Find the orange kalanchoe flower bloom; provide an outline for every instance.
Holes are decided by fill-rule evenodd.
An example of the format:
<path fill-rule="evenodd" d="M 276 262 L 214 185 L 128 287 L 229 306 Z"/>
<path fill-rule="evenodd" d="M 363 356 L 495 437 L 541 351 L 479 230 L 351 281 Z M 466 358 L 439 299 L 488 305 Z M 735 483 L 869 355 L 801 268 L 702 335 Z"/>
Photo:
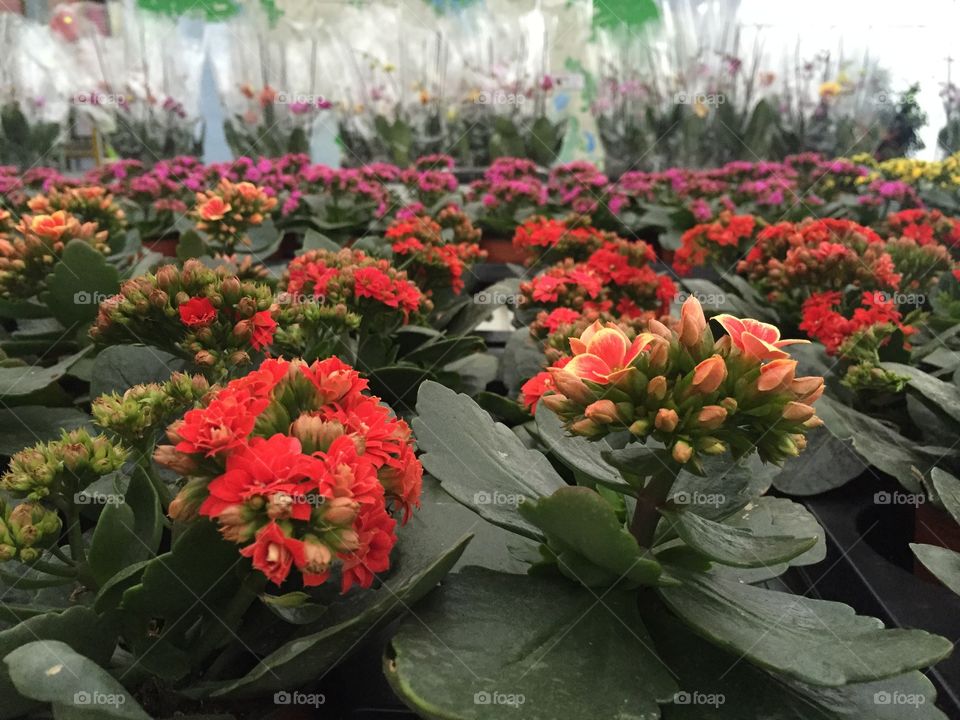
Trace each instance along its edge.
<path fill-rule="evenodd" d="M 762 361 L 788 358 L 789 354 L 781 348 L 796 344 L 809 344 L 808 340 L 797 339 L 781 340 L 779 329 L 773 325 L 750 319 L 740 319 L 727 314 L 723 314 L 713 317 L 728 333 L 735 348 L 747 356 Z"/>
<path fill-rule="evenodd" d="M 197 211 L 201 218 L 206 221 L 212 221 L 221 220 L 231 209 L 230 204 L 225 202 L 221 197 L 213 196 L 198 206 Z"/>
<path fill-rule="evenodd" d="M 614 382 L 621 377 L 637 357 L 657 337 L 649 333 L 642 333 L 631 342 L 625 332 L 614 323 L 608 323 L 605 327 L 598 319 L 578 338 L 570 338 L 570 344 L 574 357 L 559 371 L 570 374 L 582 380 L 588 380 L 603 384 Z"/>

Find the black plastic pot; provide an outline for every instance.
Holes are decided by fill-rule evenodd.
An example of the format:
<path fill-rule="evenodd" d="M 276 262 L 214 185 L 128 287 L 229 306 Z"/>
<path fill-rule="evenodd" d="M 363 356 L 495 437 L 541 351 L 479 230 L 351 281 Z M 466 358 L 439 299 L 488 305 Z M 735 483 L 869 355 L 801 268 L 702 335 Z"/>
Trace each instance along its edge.
<path fill-rule="evenodd" d="M 868 472 L 838 490 L 802 500 L 825 529 L 828 548 L 827 558 L 816 566 L 792 569 L 784 578 L 793 591 L 813 597 L 844 602 L 854 607 L 858 613 L 878 617 L 889 627 L 920 628 L 943 636 L 955 642 L 960 638 L 960 598 L 925 574 L 917 573 L 909 543 L 914 541 L 915 523 L 915 505 L 876 502 L 876 493 L 886 493 L 888 498 L 897 493 L 903 496 L 903 488 L 891 478 L 878 478 L 874 473 Z M 926 673 L 938 690 L 938 706 L 952 718 L 960 718 L 960 654 L 955 654 Z"/>

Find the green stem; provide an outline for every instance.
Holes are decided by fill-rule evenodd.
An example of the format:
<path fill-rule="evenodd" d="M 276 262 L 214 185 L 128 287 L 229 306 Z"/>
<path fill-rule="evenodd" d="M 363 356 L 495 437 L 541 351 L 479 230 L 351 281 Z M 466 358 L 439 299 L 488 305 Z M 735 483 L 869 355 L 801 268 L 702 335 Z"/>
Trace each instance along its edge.
<path fill-rule="evenodd" d="M 657 525 L 660 519 L 659 508 L 666 500 L 672 488 L 677 476 L 677 470 L 673 468 L 665 468 L 651 476 L 644 488 L 638 493 L 636 506 L 630 526 L 630 532 L 637 540 L 641 547 L 648 548 L 652 547 Z"/>
<path fill-rule="evenodd" d="M 139 464 L 148 479 L 156 492 L 163 511 L 165 512 L 174 498 L 174 495 L 170 487 L 158 476 L 154 470 L 151 456 L 146 453 L 141 453 L 141 460 Z"/>
<path fill-rule="evenodd" d="M 67 510 L 68 538 L 72 557 L 76 563 L 85 563 L 86 559 L 81 527 L 79 520 L 79 510 L 75 504 L 71 503 Z"/>
<path fill-rule="evenodd" d="M 44 573 L 58 577 L 69 578 L 75 578 L 77 575 L 77 570 L 72 567 L 58 565 L 38 560 L 30 564 L 31 567 Z"/>

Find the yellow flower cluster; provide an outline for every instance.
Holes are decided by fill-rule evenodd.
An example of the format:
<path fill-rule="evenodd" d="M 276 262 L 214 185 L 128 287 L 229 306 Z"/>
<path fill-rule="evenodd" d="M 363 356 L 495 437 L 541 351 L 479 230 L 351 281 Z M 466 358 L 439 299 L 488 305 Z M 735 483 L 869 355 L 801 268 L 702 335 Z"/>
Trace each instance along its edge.
<path fill-rule="evenodd" d="M 960 187 L 960 151 L 940 161 L 930 161 L 908 158 L 895 158 L 883 161 L 878 161 L 868 154 L 859 154 L 848 158 L 852 161 L 872 168 L 874 172 L 859 179 L 859 183 L 868 183 L 881 178 L 902 181 L 912 185 L 929 184 L 946 188 Z"/>

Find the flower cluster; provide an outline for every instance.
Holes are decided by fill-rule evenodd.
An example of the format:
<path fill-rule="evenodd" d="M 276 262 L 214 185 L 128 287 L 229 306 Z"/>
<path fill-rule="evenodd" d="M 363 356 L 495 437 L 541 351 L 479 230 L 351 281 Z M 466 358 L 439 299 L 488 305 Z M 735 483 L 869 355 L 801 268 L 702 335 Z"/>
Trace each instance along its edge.
<path fill-rule="evenodd" d="M 617 318 L 610 313 L 593 311 L 580 313 L 568 308 L 558 308 L 549 312 L 541 312 L 530 326 L 530 332 L 543 346 L 546 365 L 553 367 L 563 367 L 570 359 L 570 340 L 581 337 L 589 328 L 597 323 L 607 326 L 614 324 L 622 331 L 631 343 L 640 334 L 647 332 L 649 318 Z M 540 398 L 549 390 L 555 390 L 552 374 L 548 369 L 535 375 L 524 383 L 520 390 L 520 401 L 531 414 L 535 414 Z M 662 316 L 661 323 L 673 324 L 674 320 L 668 316 Z"/>
<path fill-rule="evenodd" d="M 0 236 L 0 297 L 24 299 L 34 296 L 44 289 L 46 279 L 61 255 L 66 245 L 73 240 L 79 240 L 88 244 L 105 254 L 109 252 L 107 241 L 107 231 L 99 229 L 95 222 L 82 222 L 66 211 L 58 210 L 48 214 L 23 216 L 10 236 Z"/>
<path fill-rule="evenodd" d="M 30 211 L 38 215 L 50 215 L 60 211 L 65 211 L 83 223 L 96 223 L 98 230 L 106 232 L 109 238 L 120 237 L 127 227 L 127 220 L 124 211 L 107 190 L 101 186 L 90 185 L 78 187 L 52 188 L 43 194 L 37 195 L 30 199 L 27 204 Z"/>
<path fill-rule="evenodd" d="M 850 285 L 865 290 L 898 290 L 901 278 L 883 240 L 874 231 L 848 220 L 811 218 L 799 223 L 779 223 L 766 227 L 758 233 L 755 245 L 737 266 L 737 271 L 765 293 L 771 302 L 796 310 L 811 292 L 841 290 Z"/>
<path fill-rule="evenodd" d="M 458 241 L 457 236 L 472 238 L 476 236 L 475 230 L 467 217 L 455 209 L 446 209 L 443 220 L 448 223 L 451 242 L 445 240 L 445 228 L 429 217 L 419 216 L 406 220 L 397 220 L 388 227 L 385 234 L 391 243 L 396 265 L 407 272 L 408 276 L 429 296 L 445 292 L 459 294 L 464 288 L 463 276 L 468 267 L 486 256 L 476 241 Z"/>
<path fill-rule="evenodd" d="M 915 329 L 908 325 L 892 299 L 883 293 L 863 292 L 852 298 L 845 298 L 839 290 L 813 294 L 803 303 L 800 328 L 811 338 L 823 344 L 828 354 L 838 356 L 849 363 L 843 382 L 852 389 L 897 392 L 902 390 L 906 379 L 880 367 L 880 351 L 894 340 L 897 335 L 902 346 Z"/>
<path fill-rule="evenodd" d="M 153 273 L 135 277 L 123 283 L 118 294 L 101 303 L 96 321 L 91 330 L 91 337 L 100 344 L 121 343 L 147 343 L 179 354 L 194 362 L 207 376 L 216 376 L 230 368 L 251 363 L 251 351 L 265 351 L 271 344 L 277 325 L 274 317 L 277 311 L 270 288 L 260 283 L 240 280 L 225 268 L 210 269 L 198 260 L 187 260 L 181 269 L 173 265 L 163 266 Z"/>
<path fill-rule="evenodd" d="M 743 255 L 749 247 L 755 232 L 761 224 L 751 215 L 734 215 L 728 211 L 723 211 L 717 220 L 697 225 L 683 233 L 681 240 L 681 247 L 675 252 L 673 267 L 681 275 L 688 275 L 693 268 L 709 264 L 718 264 L 724 268 L 734 265 Z"/>
<path fill-rule="evenodd" d="M 581 216 L 571 216 L 562 220 L 536 215 L 517 226 L 513 239 L 514 247 L 523 250 L 527 256 L 527 265 L 537 264 L 544 256 L 551 257 L 568 258 L 578 261 L 584 261 L 606 242 L 615 237 L 612 233 L 605 233 L 591 226 L 588 218 Z"/>
<path fill-rule="evenodd" d="M 884 222 L 879 225 L 878 231 L 885 236 L 910 238 L 922 246 L 934 244 L 945 246 L 955 255 L 960 253 L 960 219 L 949 217 L 938 210 L 910 209 L 889 214 Z"/>
<path fill-rule="evenodd" d="M 609 186 L 609 179 L 591 163 L 586 161 L 576 161 L 569 163 L 555 166 L 550 171 L 547 182 L 547 190 L 550 205 L 571 210 L 575 213 L 593 215 L 605 201 L 605 195 Z"/>
<path fill-rule="evenodd" d="M 10 509 L 0 496 L 0 562 L 15 560 L 25 563 L 31 563 L 40 558 L 43 548 L 56 541 L 60 534 L 61 522 L 57 513 L 35 502 L 23 502 Z"/>
<path fill-rule="evenodd" d="M 154 431 L 202 402 L 211 391 L 211 386 L 207 379 L 200 375 L 190 375 L 176 372 L 166 382 L 137 385 L 127 390 L 121 395 L 115 392 L 95 398 L 91 405 L 91 413 L 96 424 L 100 427 L 111 432 L 127 444 L 135 447 L 150 439 Z"/>
<path fill-rule="evenodd" d="M 579 337 L 569 340 L 573 356 L 559 367 L 550 368 L 553 388 L 543 395 L 542 403 L 561 418 L 571 433 L 591 438 L 600 438 L 614 431 L 627 430 L 637 440 L 653 439 L 663 444 L 675 463 L 699 468 L 699 457 L 731 451 L 736 458 L 756 449 L 764 461 L 779 462 L 796 455 L 805 445 L 805 431 L 821 423 L 812 405 L 824 390 L 823 377 L 795 377 L 797 364 L 783 348 L 799 340 L 781 340 L 778 328 L 758 321 L 722 315 L 715 318 L 729 334 L 716 342 L 696 298 L 685 301 L 679 325 L 673 330 L 653 319 L 647 332 L 630 339 L 618 326 L 595 323 Z"/>
<path fill-rule="evenodd" d="M 99 478 L 120 469 L 127 459 L 127 451 L 103 435 L 92 436 L 84 428 L 71 431 L 64 431 L 58 440 L 38 444 L 17 453 L 12 457 L 8 469 L 0 478 L 0 488 L 32 501 L 38 501 L 51 495 L 70 496 L 86 487 Z"/>
<path fill-rule="evenodd" d="M 284 297 L 295 303 L 308 298 L 328 307 L 341 305 L 362 318 L 367 326 L 385 329 L 393 329 L 409 322 L 411 318 L 430 311 L 432 303 L 408 277 L 405 272 L 397 270 L 386 260 L 369 257 L 361 251 L 345 249 L 338 252 L 319 250 L 308 251 L 291 261 L 280 284 Z"/>
<path fill-rule="evenodd" d="M 401 182 L 408 188 L 416 199 L 425 206 L 429 208 L 438 204 L 446 197 L 456 192 L 459 186 L 456 176 L 447 168 L 436 169 L 431 167 L 421 158 L 417 165 L 401 172 L 400 177 Z"/>
<path fill-rule="evenodd" d="M 546 309 L 567 308 L 579 312 L 611 312 L 626 318 L 649 317 L 665 313 L 676 294 L 676 285 L 666 276 L 657 274 L 650 265 L 655 258 L 652 248 L 645 243 L 618 239 L 608 241 L 588 256 L 587 260 L 579 263 L 569 259 L 551 267 L 530 281 L 520 284 L 521 305 Z"/>
<path fill-rule="evenodd" d="M 247 233 L 251 228 L 262 224 L 264 220 L 277 205 L 277 199 L 267 195 L 263 189 L 249 182 L 234 183 L 224 177 L 213 190 L 197 193 L 195 205 L 190 216 L 195 220 L 197 229 L 205 233 L 214 246 L 230 251 L 239 244 L 251 244 Z"/>
<path fill-rule="evenodd" d="M 498 228 L 513 227 L 516 214 L 519 210 L 529 207 L 539 207 L 546 204 L 548 197 L 547 190 L 534 163 L 530 161 L 516 158 L 497 158 L 484 173 L 484 177 L 470 185 L 469 199 L 479 201 L 483 207 L 484 219 L 490 225 Z"/>
<path fill-rule="evenodd" d="M 955 266 L 949 247 L 933 244 L 922 245 L 909 236 L 889 239 L 885 247 L 900 278 L 899 289 L 904 293 L 925 294 L 935 285 L 941 273 L 952 270 Z M 920 300 L 911 304 L 922 305 L 924 301 Z"/>
<path fill-rule="evenodd" d="M 406 522 L 421 496 L 422 469 L 414 454 L 409 427 L 375 397 L 365 394 L 366 380 L 335 357 L 308 365 L 302 361 L 266 360 L 258 370 L 231 382 L 167 430 L 171 444 L 157 447 L 156 460 L 189 478 L 169 508 L 171 516 L 184 521 L 198 515 L 214 519 L 225 538 L 242 546 L 241 552 L 271 581 L 280 586 L 295 567 L 305 587 L 326 583 L 334 570 L 339 568 L 343 593 L 355 585 L 369 588 L 377 574 L 389 569 L 389 554 L 397 540 L 395 512 Z"/>

